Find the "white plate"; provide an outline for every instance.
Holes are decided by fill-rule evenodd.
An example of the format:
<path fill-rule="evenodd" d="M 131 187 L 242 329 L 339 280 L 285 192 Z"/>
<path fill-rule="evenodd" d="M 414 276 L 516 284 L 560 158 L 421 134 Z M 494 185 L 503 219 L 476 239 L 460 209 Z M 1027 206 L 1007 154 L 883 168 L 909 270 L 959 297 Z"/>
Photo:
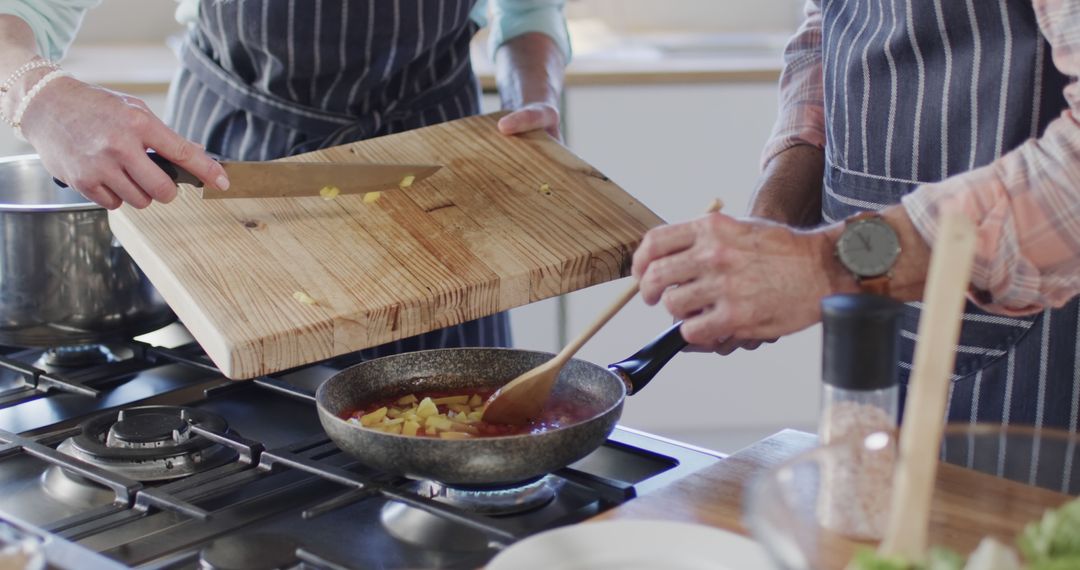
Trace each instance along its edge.
<path fill-rule="evenodd" d="M 702 525 L 667 521 L 625 520 L 572 525 L 544 532 L 515 543 L 499 554 L 487 565 L 487 570 L 765 570 L 772 567 L 763 547 L 748 538 L 716 528 Z"/>

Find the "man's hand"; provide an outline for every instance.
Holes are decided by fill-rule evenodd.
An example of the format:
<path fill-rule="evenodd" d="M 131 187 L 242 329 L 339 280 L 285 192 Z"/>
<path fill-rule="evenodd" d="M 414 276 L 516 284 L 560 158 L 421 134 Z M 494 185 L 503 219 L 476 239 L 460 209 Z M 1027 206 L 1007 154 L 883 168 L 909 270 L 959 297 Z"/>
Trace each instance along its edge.
<path fill-rule="evenodd" d="M 800 330 L 820 320 L 819 299 L 840 289 L 856 290 L 854 284 L 832 256 L 832 241 L 825 231 L 802 232 L 765 220 L 737 220 L 722 214 L 712 214 L 691 222 L 657 228 L 649 232 L 634 256 L 633 275 L 640 280 L 642 298 L 649 306 L 661 302 L 674 317 L 683 320 L 682 334 L 689 343 L 711 350 L 729 351 Z"/>
<path fill-rule="evenodd" d="M 153 149 L 164 157 L 196 175 L 208 186 L 227 189 L 228 181 L 224 169 L 206 154 L 201 147 L 183 138 L 160 121 L 140 99 L 64 77 L 50 84 L 32 101 L 23 119 L 23 132 L 39 154 L 43 164 L 50 173 L 101 206 L 115 210 L 125 201 L 138 209 L 146 207 L 154 200 L 168 203 L 176 197 L 176 184 L 146 156 L 146 149 Z"/>

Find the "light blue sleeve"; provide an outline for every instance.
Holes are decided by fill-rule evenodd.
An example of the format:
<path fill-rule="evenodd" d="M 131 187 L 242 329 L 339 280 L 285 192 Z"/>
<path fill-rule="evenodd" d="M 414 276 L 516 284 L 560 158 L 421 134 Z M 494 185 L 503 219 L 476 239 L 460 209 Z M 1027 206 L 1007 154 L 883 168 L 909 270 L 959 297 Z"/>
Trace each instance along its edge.
<path fill-rule="evenodd" d="M 33 32 L 41 54 L 54 61 L 62 59 L 73 40 L 87 10 L 100 4 L 101 0 L 0 0 L 0 14 L 14 15 L 24 20 Z"/>
<path fill-rule="evenodd" d="M 490 23 L 489 52 L 493 58 L 497 48 L 507 41 L 529 32 L 540 32 L 552 38 L 564 56 L 566 62 L 570 61 L 572 50 L 564 13 L 565 0 L 492 0 L 492 19 Z M 482 26 L 487 25 L 487 0 L 480 0 L 473 9 L 472 18 Z"/>

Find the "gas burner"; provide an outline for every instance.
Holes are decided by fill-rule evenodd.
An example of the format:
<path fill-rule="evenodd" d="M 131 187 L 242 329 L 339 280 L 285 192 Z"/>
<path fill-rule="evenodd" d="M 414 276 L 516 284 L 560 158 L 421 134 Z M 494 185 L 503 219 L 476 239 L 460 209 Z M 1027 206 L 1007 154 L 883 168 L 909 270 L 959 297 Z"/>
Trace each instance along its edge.
<path fill-rule="evenodd" d="M 556 491 L 562 480 L 547 476 L 528 482 L 511 486 L 451 486 L 432 481 L 421 481 L 417 486 L 417 492 L 422 495 L 474 513 L 489 515 L 509 515 L 533 510 L 546 505 L 554 498 Z"/>
<path fill-rule="evenodd" d="M 299 544 L 294 540 L 284 535 L 269 533 L 251 533 L 216 540 L 200 551 L 199 558 L 200 568 L 206 570 L 273 570 L 294 568 L 301 563 L 296 553 Z"/>
<path fill-rule="evenodd" d="M 194 433 L 190 426 L 195 425 L 221 434 L 229 430 L 227 424 L 220 416 L 193 408 L 168 406 L 144 406 L 98 415 L 79 425 L 82 433 L 61 443 L 57 450 L 93 464 L 139 481 L 154 481 L 180 478 L 218 466 L 234 458 L 235 451 Z"/>
<path fill-rule="evenodd" d="M 411 486 L 418 494 L 474 513 L 492 516 L 512 515 L 540 508 L 546 505 L 552 500 L 563 481 L 549 475 L 520 485 L 504 487 L 454 487 L 431 481 L 418 481 Z M 384 506 L 381 513 L 381 522 L 390 533 L 402 541 L 427 547 L 454 551 L 479 552 L 489 548 L 489 541 L 483 534 L 428 512 L 397 502 L 390 501 Z"/>
<path fill-rule="evenodd" d="M 115 362 L 121 359 L 109 348 L 99 344 L 86 344 L 82 345 L 61 346 L 47 349 L 34 364 L 47 370 L 86 367 Z"/>

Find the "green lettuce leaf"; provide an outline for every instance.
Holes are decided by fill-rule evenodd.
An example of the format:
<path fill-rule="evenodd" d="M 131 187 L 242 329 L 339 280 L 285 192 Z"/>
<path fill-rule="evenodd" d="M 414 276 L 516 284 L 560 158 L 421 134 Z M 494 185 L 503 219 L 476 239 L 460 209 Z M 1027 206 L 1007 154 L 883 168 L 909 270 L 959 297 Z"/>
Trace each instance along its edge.
<path fill-rule="evenodd" d="M 934 547 L 929 551 L 927 562 L 923 568 L 925 570 L 962 570 L 965 564 L 965 560 L 963 556 L 953 551 L 944 548 Z"/>
<path fill-rule="evenodd" d="M 899 558 L 893 557 L 882 557 L 875 550 L 869 549 L 862 549 L 857 552 L 848 567 L 848 570 L 921 570 L 918 566 Z"/>
<path fill-rule="evenodd" d="M 1046 511 L 1041 520 L 1029 523 L 1019 537 L 1017 543 L 1026 560 L 1033 565 L 1042 561 L 1057 561 L 1058 559 L 1080 557 L 1080 499 L 1074 500 L 1055 510 Z M 1072 566 L 1071 568 L 1080 568 L 1080 566 Z"/>
<path fill-rule="evenodd" d="M 1080 569 L 1080 556 L 1070 556 L 1051 559 L 1041 560 L 1033 563 L 1029 566 L 1029 570 L 1075 570 Z"/>

